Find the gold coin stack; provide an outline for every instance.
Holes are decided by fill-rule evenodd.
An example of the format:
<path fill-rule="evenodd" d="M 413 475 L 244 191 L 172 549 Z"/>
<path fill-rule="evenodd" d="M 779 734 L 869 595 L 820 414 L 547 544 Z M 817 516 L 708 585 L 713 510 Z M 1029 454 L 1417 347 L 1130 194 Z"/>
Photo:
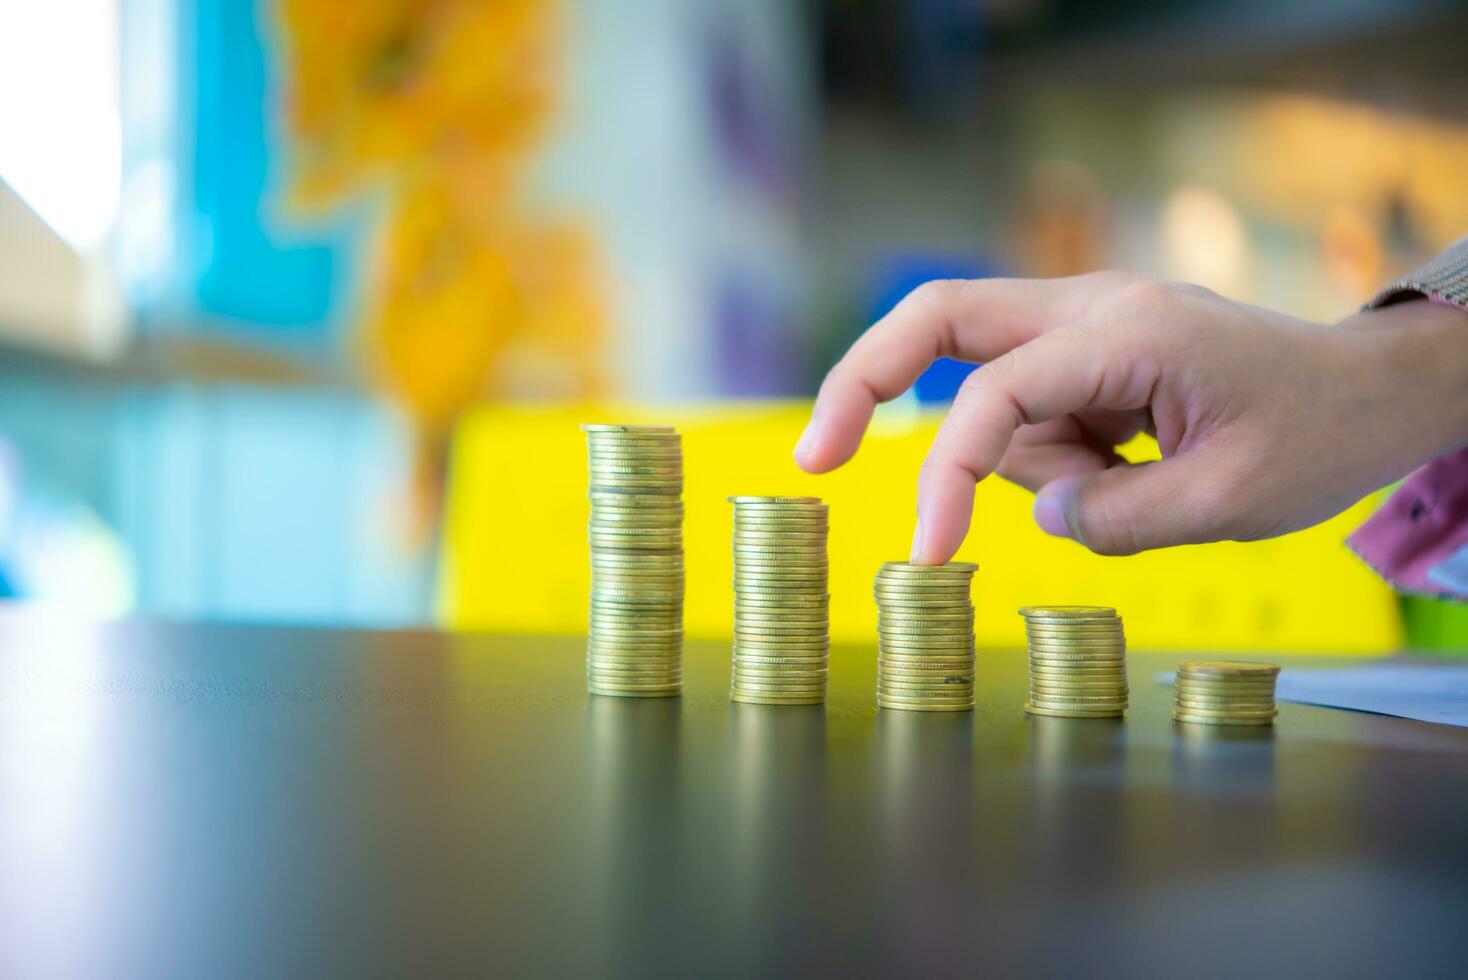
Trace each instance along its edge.
<path fill-rule="evenodd" d="M 875 578 L 874 593 L 879 611 L 878 640 L 877 700 L 879 707 L 917 711 L 968 711 L 974 708 L 974 613 L 971 597 L 971 582 L 978 565 L 956 561 L 943 565 L 917 565 L 906 562 L 885 562 Z"/>
<path fill-rule="evenodd" d="M 1024 708 L 1031 714 L 1075 718 L 1121 717 L 1128 707 L 1129 693 L 1126 669 L 1126 646 L 1122 620 L 1111 607 L 1073 606 L 1031 606 L 1018 610 L 1026 622 L 1029 662 L 1029 698 Z"/>
<path fill-rule="evenodd" d="M 589 538 L 592 573 L 587 659 L 588 689 L 595 694 L 629 697 L 665 697 L 680 694 L 684 581 L 682 539 L 682 463 L 680 435 L 670 426 L 582 425 L 588 439 L 590 486 Z"/>
<path fill-rule="evenodd" d="M 1275 665 L 1253 662 L 1200 661 L 1184 663 L 1177 669 L 1173 720 L 1198 724 L 1238 726 L 1270 726 L 1278 713 L 1275 701 L 1275 685 L 1280 668 Z"/>
<path fill-rule="evenodd" d="M 734 506 L 733 552 L 735 603 L 731 701 L 767 704 L 816 704 L 824 701 L 827 687 L 829 642 L 827 533 L 829 508 L 816 497 L 729 496 Z"/>

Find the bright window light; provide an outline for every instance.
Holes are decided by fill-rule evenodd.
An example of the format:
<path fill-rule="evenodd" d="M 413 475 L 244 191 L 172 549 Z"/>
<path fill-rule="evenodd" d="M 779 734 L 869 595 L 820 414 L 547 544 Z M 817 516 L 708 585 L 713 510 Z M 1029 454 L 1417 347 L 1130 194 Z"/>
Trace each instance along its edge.
<path fill-rule="evenodd" d="M 78 251 L 93 251 L 105 240 L 116 219 L 120 173 L 120 123 L 118 105 L 118 43 L 117 0 L 0 0 L 0 180 L 4 180 L 49 225 Z"/>

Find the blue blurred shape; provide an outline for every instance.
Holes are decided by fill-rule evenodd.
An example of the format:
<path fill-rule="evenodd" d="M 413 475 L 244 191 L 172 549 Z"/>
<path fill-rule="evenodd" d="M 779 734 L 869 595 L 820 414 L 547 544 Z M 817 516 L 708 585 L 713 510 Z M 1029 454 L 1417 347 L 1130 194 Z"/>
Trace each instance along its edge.
<path fill-rule="evenodd" d="M 996 266 L 976 257 L 939 253 L 909 251 L 892 253 L 880 259 L 872 280 L 874 286 L 870 320 L 874 322 L 887 314 L 911 291 L 926 282 L 938 279 L 964 279 L 985 278 L 998 274 Z M 916 381 L 912 389 L 921 404 L 940 404 L 950 402 L 965 378 L 976 368 L 975 364 L 942 357 L 928 368 Z"/>
<path fill-rule="evenodd" d="M 200 262 L 195 290 L 201 312 L 247 324 L 267 333 L 325 327 L 333 296 L 334 251 L 325 240 L 285 230 L 270 214 L 277 206 L 273 175 L 284 163 L 282 150 L 271 131 L 268 111 L 276 96 L 267 83 L 267 60 L 259 25 L 271 12 L 253 0 L 201 0 L 195 5 L 196 43 L 192 65 L 196 83 L 193 165 L 193 193 L 199 239 L 195 245 Z"/>
<path fill-rule="evenodd" d="M 168 0 L 139 0 L 123 6 L 121 77 L 123 125 L 123 204 L 119 218 L 119 270 L 143 330 L 223 332 L 310 356 L 334 351 L 333 332 L 344 321 L 337 298 L 349 294 L 354 259 L 351 216 L 305 225 L 285 211 L 282 190 L 288 162 L 278 116 L 278 80 L 273 78 L 271 26 L 275 12 L 270 0 L 198 0 L 180 5 Z"/>

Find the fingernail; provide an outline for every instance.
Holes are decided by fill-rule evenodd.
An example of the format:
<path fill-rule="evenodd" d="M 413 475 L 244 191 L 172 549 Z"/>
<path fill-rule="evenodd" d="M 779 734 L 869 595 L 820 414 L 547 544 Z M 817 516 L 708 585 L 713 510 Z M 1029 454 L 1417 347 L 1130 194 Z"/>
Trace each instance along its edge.
<path fill-rule="evenodd" d="M 916 563 L 921 560 L 923 552 L 923 526 L 921 517 L 919 517 L 916 524 L 912 541 L 910 553 L 910 561 Z"/>
<path fill-rule="evenodd" d="M 1054 481 L 1042 488 L 1036 496 L 1033 511 L 1034 518 L 1039 527 L 1052 536 L 1067 538 L 1073 538 L 1066 519 L 1066 503 L 1073 481 L 1063 480 Z"/>

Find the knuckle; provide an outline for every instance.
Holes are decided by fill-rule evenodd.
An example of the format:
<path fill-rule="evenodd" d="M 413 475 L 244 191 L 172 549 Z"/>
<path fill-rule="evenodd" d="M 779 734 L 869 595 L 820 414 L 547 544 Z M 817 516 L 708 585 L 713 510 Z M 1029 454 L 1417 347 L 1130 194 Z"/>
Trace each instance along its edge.
<path fill-rule="evenodd" d="M 949 305 L 953 300 L 966 286 L 966 281 L 959 279 L 935 279 L 920 284 L 909 293 L 904 302 L 927 308 L 943 308 Z"/>
<path fill-rule="evenodd" d="M 1137 283 L 1145 281 L 1145 277 L 1137 273 L 1128 270 L 1108 269 L 1089 273 L 1085 275 L 1100 292 L 1119 292 Z"/>
<path fill-rule="evenodd" d="M 1116 305 L 1119 310 L 1127 312 L 1134 316 L 1160 313 L 1170 308 L 1175 301 L 1176 296 L 1171 283 L 1151 279 L 1139 278 L 1122 287 L 1116 294 Z"/>
<path fill-rule="evenodd" d="M 1023 348 L 1017 347 L 983 364 L 968 375 L 959 388 L 977 392 L 1001 387 L 1018 374 Z"/>
<path fill-rule="evenodd" d="M 972 469 L 963 462 L 957 455 L 941 444 L 935 444 L 921 465 L 919 471 L 920 484 L 938 475 L 955 472 L 963 473 L 975 478 Z"/>
<path fill-rule="evenodd" d="M 1119 556 L 1135 554 L 1140 550 L 1136 527 L 1126 511 L 1114 497 L 1114 489 L 1102 481 L 1090 489 L 1078 503 L 1075 514 L 1077 526 L 1074 530 L 1082 542 L 1095 553 L 1108 556 Z"/>

